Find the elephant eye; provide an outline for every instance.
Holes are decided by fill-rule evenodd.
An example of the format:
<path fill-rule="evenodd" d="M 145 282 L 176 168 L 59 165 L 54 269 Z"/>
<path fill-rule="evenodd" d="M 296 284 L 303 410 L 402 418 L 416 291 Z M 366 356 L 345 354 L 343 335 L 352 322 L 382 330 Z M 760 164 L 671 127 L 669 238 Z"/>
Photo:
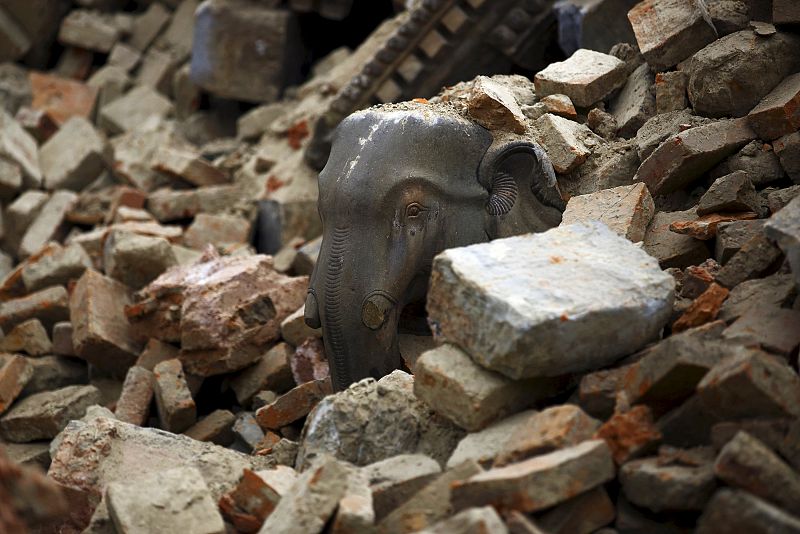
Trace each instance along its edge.
<path fill-rule="evenodd" d="M 425 209 L 423 206 L 416 202 L 411 202 L 413 203 L 408 204 L 406 208 L 406 217 L 411 218 L 415 218 L 419 216 Z"/>

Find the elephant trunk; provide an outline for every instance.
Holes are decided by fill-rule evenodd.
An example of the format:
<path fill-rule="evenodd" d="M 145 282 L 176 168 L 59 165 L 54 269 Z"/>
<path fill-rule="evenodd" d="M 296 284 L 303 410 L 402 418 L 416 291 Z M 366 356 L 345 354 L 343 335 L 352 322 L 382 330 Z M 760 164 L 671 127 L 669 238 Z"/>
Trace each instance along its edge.
<path fill-rule="evenodd" d="M 401 360 L 397 338 L 398 308 L 394 299 L 386 292 L 358 286 L 358 280 L 365 279 L 354 272 L 359 263 L 347 255 L 348 232 L 337 229 L 331 237 L 330 247 L 320 256 L 314 280 L 306 301 L 305 316 L 308 325 L 314 327 L 321 327 L 334 390 L 344 390 L 352 383 L 368 376 L 378 378 L 401 366 Z"/>

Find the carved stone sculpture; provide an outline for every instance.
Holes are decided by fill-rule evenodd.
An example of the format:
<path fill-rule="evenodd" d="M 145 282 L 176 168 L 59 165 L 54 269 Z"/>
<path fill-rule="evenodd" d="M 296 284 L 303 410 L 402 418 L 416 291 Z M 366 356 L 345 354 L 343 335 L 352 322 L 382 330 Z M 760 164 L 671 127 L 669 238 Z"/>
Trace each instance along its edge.
<path fill-rule="evenodd" d="M 335 133 L 330 157 L 319 177 L 319 210 L 323 226 L 323 240 L 317 265 L 312 276 L 305 308 L 307 325 L 317 328 L 321 326 L 335 389 L 341 389 L 366 376 L 381 377 L 402 365 L 398 344 L 398 323 L 404 306 L 424 300 L 432 260 L 441 250 L 549 228 L 559 224 L 564 205 L 557 188 L 553 167 L 540 147 L 524 136 L 490 131 L 474 123 L 452 103 L 409 103 L 385 105 L 352 114 L 342 122 Z"/>

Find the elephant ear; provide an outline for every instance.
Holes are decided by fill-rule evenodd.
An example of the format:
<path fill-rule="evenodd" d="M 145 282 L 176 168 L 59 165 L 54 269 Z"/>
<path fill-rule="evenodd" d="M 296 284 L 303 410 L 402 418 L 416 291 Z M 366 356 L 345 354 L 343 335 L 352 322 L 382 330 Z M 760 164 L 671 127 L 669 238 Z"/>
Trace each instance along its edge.
<path fill-rule="evenodd" d="M 509 213 L 516 203 L 521 187 L 529 187 L 534 196 L 543 204 L 564 211 L 565 203 L 559 190 L 553 166 L 544 151 L 538 144 L 523 140 L 497 141 L 488 149 L 482 160 L 479 171 L 479 180 L 489 193 L 486 209 L 491 215 L 501 216 Z"/>

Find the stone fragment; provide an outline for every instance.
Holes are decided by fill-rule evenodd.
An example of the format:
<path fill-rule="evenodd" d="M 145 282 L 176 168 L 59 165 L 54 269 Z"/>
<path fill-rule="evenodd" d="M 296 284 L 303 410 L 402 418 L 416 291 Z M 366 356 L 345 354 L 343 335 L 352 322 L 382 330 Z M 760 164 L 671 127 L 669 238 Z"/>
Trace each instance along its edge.
<path fill-rule="evenodd" d="M 97 11 L 81 9 L 76 9 L 71 11 L 62 22 L 58 37 L 60 43 L 103 53 L 109 53 L 120 37 L 120 30 L 113 23 L 110 17 L 104 15 Z"/>
<path fill-rule="evenodd" d="M 653 77 L 647 65 L 643 63 L 630 74 L 624 87 L 611 103 L 611 113 L 615 118 L 619 127 L 617 133 L 621 136 L 627 138 L 634 136 L 644 123 L 656 113 L 656 100 L 651 90 L 653 83 Z"/>
<path fill-rule="evenodd" d="M 765 192 L 766 194 L 767 206 L 770 213 L 775 213 L 790 203 L 796 196 L 800 195 L 800 185 L 795 185 L 790 187 L 776 190 L 766 190 L 762 192 L 762 199 Z"/>
<path fill-rule="evenodd" d="M 170 11 L 162 4 L 158 2 L 152 2 L 144 12 L 137 16 L 134 21 L 131 36 L 129 40 L 131 46 L 140 52 L 145 51 L 167 24 L 170 20 Z"/>
<path fill-rule="evenodd" d="M 579 123 L 551 114 L 545 114 L 534 122 L 537 133 L 537 140 L 548 155 L 556 172 L 563 174 L 570 172 L 586 161 L 593 148 L 601 144 L 601 138 L 597 137 L 589 128 Z"/>
<path fill-rule="evenodd" d="M 414 395 L 414 377 L 401 371 L 395 371 L 377 381 L 368 378 L 355 384 L 348 389 L 323 398 L 306 419 L 301 447 L 297 459 L 297 468 L 304 469 L 314 457 L 327 454 L 360 466 L 376 462 L 398 454 L 418 453 L 427 455 L 443 464 L 451 454 L 464 433 L 437 415 Z"/>
<path fill-rule="evenodd" d="M 295 383 L 299 384 L 313 380 L 321 380 L 327 378 L 330 374 L 328 361 L 326 357 L 322 340 L 318 338 L 309 338 L 300 344 L 290 358 L 290 365 L 293 377 Z"/>
<path fill-rule="evenodd" d="M 38 111 L 28 107 L 22 107 L 17 113 L 15 118 L 25 130 L 29 133 L 41 144 L 45 142 L 57 132 L 58 126 L 55 122 L 46 112 L 40 109 Z"/>
<path fill-rule="evenodd" d="M 659 418 L 656 426 L 663 436 L 662 443 L 679 447 L 689 447 L 704 446 L 710 442 L 710 429 L 721 420 L 716 416 L 704 405 L 699 396 L 695 395 L 673 410 Z"/>
<path fill-rule="evenodd" d="M 529 424 L 536 411 L 532 410 L 527 410 L 494 422 L 480 431 L 467 434 L 458 444 L 446 464 L 449 469 L 469 460 L 473 460 L 486 467 L 491 466 L 498 455 L 505 450 L 512 436 L 529 428 Z"/>
<path fill-rule="evenodd" d="M 715 258 L 719 263 L 724 264 L 746 243 L 763 231 L 763 221 L 757 220 L 744 220 L 725 223 L 721 223 L 718 228 L 715 247 Z"/>
<path fill-rule="evenodd" d="M 765 224 L 765 230 L 768 237 L 775 240 L 778 245 L 784 252 L 793 272 L 796 285 L 800 288 L 800 198 L 796 197 L 777 213 L 772 216 Z"/>
<path fill-rule="evenodd" d="M 245 406 L 249 404 L 254 395 L 263 390 L 270 390 L 280 393 L 287 391 L 295 385 L 289 363 L 293 350 L 288 344 L 281 342 L 270 349 L 251 366 L 242 370 L 231 379 L 231 386 L 239 403 Z"/>
<path fill-rule="evenodd" d="M 784 171 L 773 147 L 758 140 L 754 140 L 747 144 L 737 153 L 729 157 L 711 171 L 710 176 L 715 179 L 736 171 L 745 171 L 758 190 L 765 185 L 781 180 L 784 176 Z M 776 147 L 779 141 L 775 141 Z"/>
<path fill-rule="evenodd" d="M 54 286 L 25 296 L 0 303 L 0 328 L 5 331 L 10 331 L 17 325 L 30 319 L 39 319 L 46 328 L 51 326 L 55 323 L 69 319 L 69 297 L 66 290 L 60 286 Z"/>
<path fill-rule="evenodd" d="M 130 131 L 143 124 L 152 117 L 163 118 L 169 115 L 173 108 L 172 103 L 167 98 L 148 86 L 140 86 L 131 90 L 123 96 L 105 105 L 100 111 L 98 117 L 98 125 L 111 135 L 121 134 Z"/>
<path fill-rule="evenodd" d="M 154 280 L 168 269 L 178 264 L 174 251 L 167 239 L 142 235 L 121 231 L 111 231 L 105 241 L 103 259 L 104 268 L 108 276 L 123 283 L 132 289 L 140 289 Z"/>
<path fill-rule="evenodd" d="M 18 252 L 19 258 L 26 258 L 36 253 L 50 241 L 58 240 L 63 236 L 66 213 L 70 211 L 77 201 L 77 195 L 70 191 L 59 190 L 54 192 L 43 206 L 37 217 L 33 220 L 21 239 Z"/>
<path fill-rule="evenodd" d="M 643 162 L 636 175 L 635 180 L 645 182 L 652 195 L 660 195 L 670 193 L 688 186 L 725 158 L 738 150 L 757 136 L 742 119 L 719 121 L 689 129 L 669 138 L 651 153 Z"/>
<path fill-rule="evenodd" d="M 566 447 L 576 445 L 583 441 L 591 439 L 601 423 L 590 417 L 575 405 L 563 405 L 549 408 L 537 413 L 530 415 L 526 424 L 516 427 L 507 439 L 496 458 L 493 466 L 498 467 Z"/>
<path fill-rule="evenodd" d="M 773 145 L 775 153 L 779 158 L 780 163 L 783 169 L 795 183 L 800 183 L 800 132 L 795 132 L 774 141 Z"/>
<path fill-rule="evenodd" d="M 750 308 L 722 333 L 725 338 L 749 344 L 757 344 L 767 351 L 784 356 L 788 358 L 800 344 L 800 331 L 796 327 L 800 322 L 800 311 L 768 305 L 760 308 Z"/>
<path fill-rule="evenodd" d="M 746 432 L 740 431 L 720 452 L 714 465 L 714 474 L 729 485 L 737 487 L 787 510 L 792 510 L 794 505 L 800 500 L 800 476 L 783 460 L 763 443 Z"/>
<path fill-rule="evenodd" d="M 330 528 L 332 534 L 346 534 L 352 532 L 368 532 L 374 530 L 375 516 L 372 500 L 372 496 L 368 479 L 363 471 L 355 469 L 349 473 L 346 487 L 344 493 L 340 499 Z"/>
<path fill-rule="evenodd" d="M 293 469 L 279 464 L 273 469 L 257 471 L 245 470 L 237 486 L 220 500 L 220 506 L 222 513 L 235 525 L 238 530 L 246 532 L 254 532 L 260 529 L 264 521 L 273 511 L 282 497 L 290 491 L 298 476 Z"/>
<path fill-rule="evenodd" d="M 233 425 L 236 420 L 236 416 L 228 410 L 218 409 L 205 416 L 185 431 L 184 434 L 196 440 L 214 443 L 223 446 L 228 446 L 234 441 L 235 437 L 232 429 Z"/>
<path fill-rule="evenodd" d="M 105 500 L 116 529 L 121 532 L 134 533 L 186 531 L 201 534 L 224 534 L 226 530 L 223 519 L 200 471 L 194 467 L 178 467 L 161 472 L 145 475 L 130 481 L 113 482 L 108 485 Z"/>
<path fill-rule="evenodd" d="M 526 128 L 526 118 L 512 92 L 500 83 L 486 76 L 478 76 L 467 98 L 467 112 L 477 123 L 491 131 L 500 130 L 508 130 L 518 133 L 523 133 Z"/>
<path fill-rule="evenodd" d="M 655 78 L 655 98 L 656 112 L 660 114 L 675 111 L 680 111 L 688 107 L 687 92 L 688 81 L 686 73 L 682 71 L 674 71 L 658 73 Z"/>
<path fill-rule="evenodd" d="M 112 48 L 109 54 L 107 65 L 114 66 L 119 68 L 126 72 L 131 72 L 140 62 L 142 55 L 139 50 L 128 44 L 121 42 L 117 42 Z"/>
<path fill-rule="evenodd" d="M 755 107 L 748 114 L 748 121 L 752 129 L 765 141 L 770 141 L 793 133 L 800 128 L 800 115 L 797 110 L 800 105 L 800 73 L 787 77 L 780 83 Z"/>
<path fill-rule="evenodd" d="M 563 94 L 568 96 L 576 106 L 588 107 L 604 99 L 614 91 L 625 84 L 626 78 L 624 63 L 616 57 L 586 49 L 578 49 L 564 62 L 555 62 L 536 74 L 534 79 L 537 96 L 542 97 L 554 94 Z"/>
<path fill-rule="evenodd" d="M 270 102 L 278 99 L 284 87 L 299 80 L 303 48 L 295 15 L 287 10 L 271 9 L 265 6 L 237 2 L 231 3 L 213 0 L 201 5 L 195 16 L 195 28 L 204 30 L 196 32 L 192 47 L 191 78 L 200 87 L 221 97 L 254 102 Z M 252 75 L 253 71 L 263 73 L 255 81 Z M 228 60 L 234 53 L 238 59 L 235 63 Z"/>
<path fill-rule="evenodd" d="M 669 230 L 676 233 L 687 235 L 695 239 L 706 241 L 716 237 L 719 225 L 724 223 L 728 223 L 734 221 L 742 221 L 755 220 L 757 216 L 756 212 L 744 211 L 738 212 L 711 213 L 692 220 L 681 221 L 677 221 L 670 223 Z"/>
<path fill-rule="evenodd" d="M 84 384 L 88 383 L 88 373 L 86 363 L 72 358 L 65 358 L 57 356 L 41 356 L 43 357 L 27 358 L 28 362 L 32 368 L 32 376 L 23 390 L 22 394 L 26 396 L 36 393 L 58 389 L 71 385 Z"/>
<path fill-rule="evenodd" d="M 440 521 L 428 528 L 418 531 L 422 534 L 428 534 L 473 533 L 488 532 L 500 534 L 506 534 L 508 530 L 498 514 L 491 506 L 477 508 L 470 508 L 458 513 L 447 519 Z"/>
<path fill-rule="evenodd" d="M 83 359 L 100 369 L 120 377 L 124 376 L 130 366 L 134 364 L 140 353 L 140 341 L 134 333 L 125 316 L 124 310 L 131 300 L 129 288 L 92 270 L 87 270 L 77 283 L 70 298 L 70 319 L 73 325 L 73 342 L 76 354 Z"/>
<path fill-rule="evenodd" d="M 70 281 L 76 280 L 82 276 L 86 269 L 93 267 L 91 259 L 82 247 L 78 243 L 64 247 L 54 247 L 41 255 L 37 255 L 35 260 L 30 260 L 22 269 L 22 279 L 27 291 L 32 292 L 58 285 L 68 285 Z"/>
<path fill-rule="evenodd" d="M 704 406 L 716 416 L 727 420 L 751 417 L 777 417 L 796 416 L 800 410 L 800 379 L 792 368 L 778 358 L 757 350 L 745 350 L 724 359 L 714 366 L 697 386 L 697 393 Z"/>
<path fill-rule="evenodd" d="M 545 113 L 549 113 L 573 120 L 577 120 L 578 116 L 573 103 L 567 95 L 557 94 L 542 97 L 539 102 L 545 107 Z"/>
<path fill-rule="evenodd" d="M 161 222 L 166 222 L 185 219 L 189 217 L 194 217 L 200 213 L 216 213 L 224 211 L 232 204 L 236 204 L 242 194 L 238 186 L 228 185 L 221 186 L 208 186 L 191 190 L 180 190 L 160 189 L 149 195 L 147 209 Z"/>
<path fill-rule="evenodd" d="M 697 215 L 704 215 L 709 213 L 731 211 L 760 211 L 760 203 L 758 196 L 747 173 L 743 171 L 737 171 L 729 175 L 718 178 L 701 198 L 697 207 Z"/>
<path fill-rule="evenodd" d="M 605 441 L 609 448 L 616 463 L 620 465 L 635 457 L 645 454 L 656 447 L 663 436 L 653 421 L 652 411 L 646 405 L 636 405 L 628 411 L 615 414 L 598 429 L 594 437 Z"/>
<path fill-rule="evenodd" d="M 214 257 L 191 265 L 175 267 L 167 271 L 141 292 L 139 301 L 127 310 L 128 318 L 141 329 L 156 328 L 158 338 L 169 342 L 181 340 L 182 351 L 180 357 L 188 373 L 206 376 L 234 371 L 245 367 L 257 360 L 262 353 L 262 348 L 279 337 L 280 323 L 303 303 L 307 286 L 307 277 L 287 277 L 273 271 L 271 258 L 263 255 L 240 256 Z"/>
<path fill-rule="evenodd" d="M 712 123 L 712 120 L 692 115 L 689 109 L 671 112 L 656 115 L 647 120 L 643 126 L 636 133 L 636 143 L 639 157 L 643 162 L 664 141 L 690 128 Z"/>
<path fill-rule="evenodd" d="M 726 287 L 732 288 L 749 279 L 762 277 L 774 271 L 782 258 L 782 251 L 769 240 L 764 233 L 763 228 L 742 246 L 725 264 L 718 274 L 716 279 L 717 283 Z"/>
<path fill-rule="evenodd" d="M 267 518 L 259 532 L 284 532 L 288 534 L 314 533 L 321 532 L 328 521 L 333 515 L 340 500 L 345 494 L 351 473 L 346 464 L 330 457 L 322 457 L 303 474 L 298 479 L 281 499 L 273 511 Z"/>
<path fill-rule="evenodd" d="M 626 496 L 632 503 L 655 512 L 683 510 L 702 510 L 716 489 L 713 464 L 709 464 L 697 466 L 664 464 L 660 458 L 648 458 L 629 462 L 621 467 L 619 475 L 623 490 Z"/>
<path fill-rule="evenodd" d="M 180 360 L 174 359 L 162 362 L 156 365 L 153 370 L 155 399 L 160 422 L 163 429 L 176 433 L 182 432 L 194 424 L 197 417 L 196 406 L 186 380 Z"/>
<path fill-rule="evenodd" d="M 121 421 L 141 426 L 147 422 L 150 411 L 150 407 L 154 394 L 154 376 L 150 370 L 134 365 L 128 371 L 122 387 L 122 391 L 116 405 L 115 414 L 116 418 Z"/>
<path fill-rule="evenodd" d="M 277 430 L 306 416 L 324 397 L 332 392 L 330 379 L 311 381 L 301 384 L 290 390 L 271 404 L 259 409 L 256 414 L 259 425 L 265 429 Z"/>
<path fill-rule="evenodd" d="M 321 329 L 313 329 L 305 324 L 304 315 L 305 306 L 304 305 L 286 318 L 281 324 L 281 337 L 288 343 L 297 347 L 309 338 L 321 338 L 322 334 Z"/>
<path fill-rule="evenodd" d="M 15 326 L 0 342 L 0 351 L 9 352 L 23 352 L 32 356 L 42 356 L 52 353 L 53 347 L 46 329 L 38 319 L 30 319 Z"/>
<path fill-rule="evenodd" d="M 444 472 L 430 482 L 406 501 L 386 516 L 377 526 L 378 532 L 395 532 L 405 534 L 426 528 L 452 515 L 454 510 L 452 493 L 455 483 L 466 480 L 482 471 L 481 467 L 473 461 L 468 461 Z"/>
<path fill-rule="evenodd" d="M 155 338 L 150 338 L 138 358 L 135 365 L 142 367 L 150 371 L 160 362 L 172 359 L 177 358 L 179 353 L 179 349 L 167 343 L 165 343 Z"/>
<path fill-rule="evenodd" d="M 689 76 L 688 97 L 695 111 L 708 117 L 743 117 L 749 112 L 787 76 L 798 70 L 799 65 L 800 37 L 784 32 L 765 38 L 748 29 L 728 35 L 712 43 L 693 56 L 685 69 Z"/>
<path fill-rule="evenodd" d="M 697 524 L 696 534 L 763 534 L 782 533 L 789 534 L 800 530 L 800 520 L 763 500 L 744 491 L 724 488 L 718 491 L 709 503 Z"/>
<path fill-rule="evenodd" d="M 562 218 L 561 224 L 565 225 L 596 220 L 604 223 L 613 231 L 633 242 L 643 241 L 645 235 L 645 231 L 655 212 L 655 206 L 646 186 L 639 184 L 606 189 L 588 195 L 580 195 L 571 197 Z"/>
<path fill-rule="evenodd" d="M 31 109 L 44 111 L 58 126 L 62 125 L 75 115 L 90 120 L 98 95 L 96 88 L 76 80 L 45 73 L 31 71 L 29 77 L 32 93 Z"/>
<path fill-rule="evenodd" d="M 560 379 L 536 378 L 516 381 L 482 367 L 476 363 L 464 352 L 454 345 L 445 344 L 423 354 L 415 364 L 414 394 L 435 411 L 468 431 L 480 430 L 493 421 L 526 408 L 546 397 L 555 395 L 564 384 Z"/>
<path fill-rule="evenodd" d="M 22 173 L 22 185 L 26 188 L 37 188 L 41 186 L 42 178 L 38 157 L 36 140 L 22 128 L 20 124 L 4 111 L 0 109 L 0 158 L 10 163 L 18 166 Z"/>
<path fill-rule="evenodd" d="M 0 358 L 0 414 L 4 413 L 19 395 L 30 380 L 33 374 L 33 368 L 28 361 L 23 356 L 15 355 L 2 355 Z"/>
<path fill-rule="evenodd" d="M 630 365 L 616 368 L 592 372 L 584 375 L 581 379 L 578 388 L 578 403 L 585 412 L 592 416 L 603 420 L 607 419 L 613 414 L 616 403 L 617 394 L 622 388 L 623 381 L 630 370 Z"/>
<path fill-rule="evenodd" d="M 717 339 L 720 327 L 706 333 L 703 329 L 692 330 L 666 338 L 647 351 L 641 359 L 631 367 L 625 379 L 625 389 L 628 400 L 632 403 L 645 403 L 657 408 L 672 407 L 692 395 L 695 387 L 705 375 L 712 368 L 726 356 L 734 353 L 733 346 Z"/>
<path fill-rule="evenodd" d="M 220 185 L 230 181 L 230 176 L 223 170 L 216 167 L 197 153 L 187 148 L 172 146 L 160 147 L 155 153 L 152 162 L 153 169 L 183 180 L 197 186 Z"/>
<path fill-rule="evenodd" d="M 776 274 L 765 278 L 747 281 L 740 284 L 731 290 L 719 313 L 719 319 L 731 323 L 735 320 L 753 310 L 761 311 L 767 309 L 781 308 L 791 303 L 797 293 L 791 275 L 785 274 Z"/>
<path fill-rule="evenodd" d="M 265 433 L 261 428 L 251 412 L 243 412 L 237 417 L 232 429 L 236 437 L 238 438 L 252 450 L 258 450 L 265 439 Z M 271 436 L 276 434 L 268 431 Z"/>
<path fill-rule="evenodd" d="M 94 128 L 89 121 L 81 117 L 73 117 L 65 122 L 58 131 L 39 150 L 40 163 L 45 182 L 45 187 L 49 189 L 68 189 L 79 192 L 94 181 L 106 167 L 110 159 L 110 153 L 108 143 Z"/>
<path fill-rule="evenodd" d="M 603 487 L 597 487 L 571 499 L 546 512 L 536 519 L 536 524 L 546 532 L 554 534 L 589 534 L 595 532 L 600 532 L 600 528 L 609 524 L 613 521 L 616 514 L 614 505 Z"/>
<path fill-rule="evenodd" d="M 604 483 L 614 477 L 614 466 L 608 446 L 601 440 L 590 440 L 575 446 L 562 449 L 500 468 L 494 468 L 453 485 L 451 501 L 455 510 L 462 510 L 471 506 L 491 505 L 497 508 L 511 508 L 526 512 L 539 511 L 563 502 Z"/>
<path fill-rule="evenodd" d="M 555 376 L 600 368 L 637 349 L 655 337 L 668 318 L 672 304 L 674 280 L 659 269 L 654 260 L 627 240 L 615 234 L 604 225 L 597 222 L 560 227 L 540 234 L 516 237 L 446 251 L 435 258 L 427 305 L 429 318 L 438 339 L 460 345 L 480 364 L 515 379 L 533 376 Z M 572 280 L 569 301 L 565 301 L 561 290 L 547 281 L 566 278 Z M 614 341 L 604 339 L 605 328 L 598 326 L 609 321 L 615 324 Z M 472 288 L 468 293 L 459 288 L 466 283 Z M 591 297 L 602 292 L 602 303 Z M 520 295 L 520 287 L 528 291 L 527 296 Z M 514 285 L 502 282 L 514 279 Z"/>
<path fill-rule="evenodd" d="M 220 214 L 211 214 L 199 213 L 183 235 L 183 242 L 187 247 L 198 250 L 203 250 L 208 245 L 221 246 L 251 242 L 252 224 L 246 219 L 240 217 Z"/>
<path fill-rule="evenodd" d="M 20 168 L 17 164 L 0 159 L 0 199 L 8 201 L 15 197 L 22 187 L 22 172 Z"/>
<path fill-rule="evenodd" d="M 681 332 L 687 329 L 700 326 L 716 319 L 719 313 L 721 307 L 729 294 L 729 290 L 713 282 L 707 290 L 698 297 L 683 314 L 673 323 L 672 328 L 673 333 Z"/>
<path fill-rule="evenodd" d="M 0 418 L 0 434 L 6 439 L 13 442 L 29 442 L 42 439 L 52 439 L 65 427 L 70 420 L 82 417 L 88 407 L 99 402 L 100 398 L 100 393 L 97 387 L 76 385 L 56 390 L 33 394 L 18 402 Z"/>
<path fill-rule="evenodd" d="M 29 105 L 31 100 L 31 90 L 28 78 L 28 71 L 21 66 L 11 62 L 0 63 L 0 107 L 10 114 L 16 114 L 21 107 Z"/>
<path fill-rule="evenodd" d="M 362 471 L 367 478 L 371 492 L 376 521 L 380 521 L 393 510 L 407 501 L 419 490 L 441 473 L 441 468 L 436 461 L 424 455 L 418 454 L 399 454 L 363 467 Z"/>
<path fill-rule="evenodd" d="M 629 11 L 627 16 L 632 26 L 640 50 L 648 64 L 656 70 L 662 71 L 674 66 L 703 48 L 717 38 L 717 34 L 708 14 L 705 2 L 697 0 L 644 0 Z"/>

